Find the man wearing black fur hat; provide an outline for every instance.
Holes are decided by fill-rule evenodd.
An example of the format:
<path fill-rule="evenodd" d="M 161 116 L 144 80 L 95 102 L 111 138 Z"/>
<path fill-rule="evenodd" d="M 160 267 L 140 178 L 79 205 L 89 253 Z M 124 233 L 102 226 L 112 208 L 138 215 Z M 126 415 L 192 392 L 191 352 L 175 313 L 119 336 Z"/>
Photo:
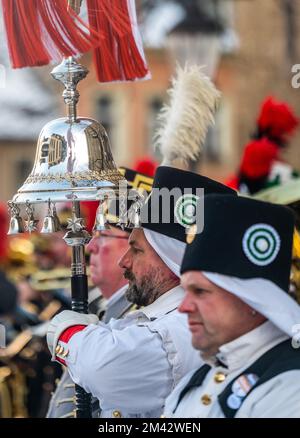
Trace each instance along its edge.
<path fill-rule="evenodd" d="M 204 207 L 204 232 L 197 234 L 196 229 L 193 242 L 187 246 L 181 269 L 182 284 L 186 292 L 184 299 L 179 308 L 180 312 L 187 314 L 194 347 L 199 350 L 206 364 L 184 377 L 166 401 L 165 416 L 181 417 L 218 418 L 300 417 L 300 352 L 299 347 L 300 307 L 288 294 L 294 224 L 293 215 L 287 208 L 249 199 L 219 195 L 206 196 Z"/>

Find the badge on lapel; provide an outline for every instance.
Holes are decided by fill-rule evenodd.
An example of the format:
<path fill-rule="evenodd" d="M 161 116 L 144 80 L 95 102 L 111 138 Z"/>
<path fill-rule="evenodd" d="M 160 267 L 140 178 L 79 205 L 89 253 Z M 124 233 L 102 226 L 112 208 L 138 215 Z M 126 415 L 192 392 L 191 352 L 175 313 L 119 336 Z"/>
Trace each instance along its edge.
<path fill-rule="evenodd" d="M 258 376 L 254 374 L 247 374 L 240 376 L 233 382 L 232 387 L 232 392 L 227 399 L 227 406 L 232 409 L 237 410 L 242 405 L 243 400 L 251 389 L 256 383 L 258 379 Z"/>

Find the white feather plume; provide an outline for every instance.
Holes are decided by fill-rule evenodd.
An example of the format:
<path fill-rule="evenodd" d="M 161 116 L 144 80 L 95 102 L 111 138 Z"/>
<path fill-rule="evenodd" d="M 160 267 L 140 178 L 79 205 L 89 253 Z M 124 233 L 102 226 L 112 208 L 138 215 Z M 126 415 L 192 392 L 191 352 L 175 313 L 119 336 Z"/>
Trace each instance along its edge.
<path fill-rule="evenodd" d="M 163 157 L 163 164 L 171 165 L 175 160 L 180 159 L 186 163 L 190 160 L 196 160 L 200 153 L 204 143 L 207 133 L 208 127 L 214 123 L 214 116 L 220 97 L 220 93 L 208 77 L 202 72 L 202 68 L 196 65 L 187 65 L 183 68 L 177 66 L 177 77 L 173 78 L 172 82 L 172 86 L 168 92 L 170 96 L 170 104 L 163 107 L 158 117 L 158 121 L 160 126 L 154 138 L 154 145 L 160 150 Z"/>

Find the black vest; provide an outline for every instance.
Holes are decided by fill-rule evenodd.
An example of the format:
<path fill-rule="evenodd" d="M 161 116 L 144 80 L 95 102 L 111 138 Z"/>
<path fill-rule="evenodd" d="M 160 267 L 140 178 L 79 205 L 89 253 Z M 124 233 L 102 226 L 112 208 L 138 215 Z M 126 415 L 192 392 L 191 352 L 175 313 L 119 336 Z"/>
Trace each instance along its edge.
<path fill-rule="evenodd" d="M 300 350 L 292 347 L 290 338 L 272 348 L 264 354 L 256 361 L 230 382 L 218 397 L 218 400 L 225 417 L 230 418 L 234 418 L 239 409 L 241 408 L 242 404 L 252 391 L 260 385 L 280 374 L 292 370 L 300 370 Z M 239 406 L 235 409 L 228 406 L 228 399 L 233 393 L 232 386 L 242 376 L 247 375 L 248 374 L 253 374 L 257 376 L 257 381 L 243 397 Z M 178 401 L 176 407 L 173 412 L 174 413 L 182 400 L 189 391 L 197 387 L 200 387 L 211 368 L 210 366 L 204 365 L 194 373 L 189 382 L 179 395 Z"/>

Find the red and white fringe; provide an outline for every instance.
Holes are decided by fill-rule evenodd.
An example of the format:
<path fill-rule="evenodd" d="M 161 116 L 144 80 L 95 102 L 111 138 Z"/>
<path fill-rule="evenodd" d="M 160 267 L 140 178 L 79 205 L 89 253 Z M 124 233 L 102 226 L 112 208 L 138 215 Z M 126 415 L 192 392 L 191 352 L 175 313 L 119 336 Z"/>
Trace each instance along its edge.
<path fill-rule="evenodd" d="M 2 0 L 3 13 L 11 62 L 14 68 L 28 67 L 46 65 L 54 61 L 59 61 L 64 57 L 77 56 L 94 48 L 93 57 L 99 82 L 125 81 L 132 81 L 149 77 L 149 71 L 146 63 L 138 27 L 134 0 L 87 0 L 89 24 L 85 23 L 72 9 L 68 8 L 67 0 Z"/>
<path fill-rule="evenodd" d="M 67 0 L 2 0 L 3 13 L 8 45 L 11 61 L 13 68 L 39 66 L 48 64 L 52 61 L 59 61 L 62 57 L 75 56 L 88 51 L 100 43 L 99 36 L 94 30 L 89 28 L 77 15 L 75 12 L 67 7 Z"/>
<path fill-rule="evenodd" d="M 136 9 L 134 0 L 87 0 L 90 26 L 103 36 L 102 42 L 94 51 L 94 61 L 99 82 L 126 81 L 130 81 L 147 78 L 149 74 L 145 59 L 141 39 L 137 25 Z"/>

